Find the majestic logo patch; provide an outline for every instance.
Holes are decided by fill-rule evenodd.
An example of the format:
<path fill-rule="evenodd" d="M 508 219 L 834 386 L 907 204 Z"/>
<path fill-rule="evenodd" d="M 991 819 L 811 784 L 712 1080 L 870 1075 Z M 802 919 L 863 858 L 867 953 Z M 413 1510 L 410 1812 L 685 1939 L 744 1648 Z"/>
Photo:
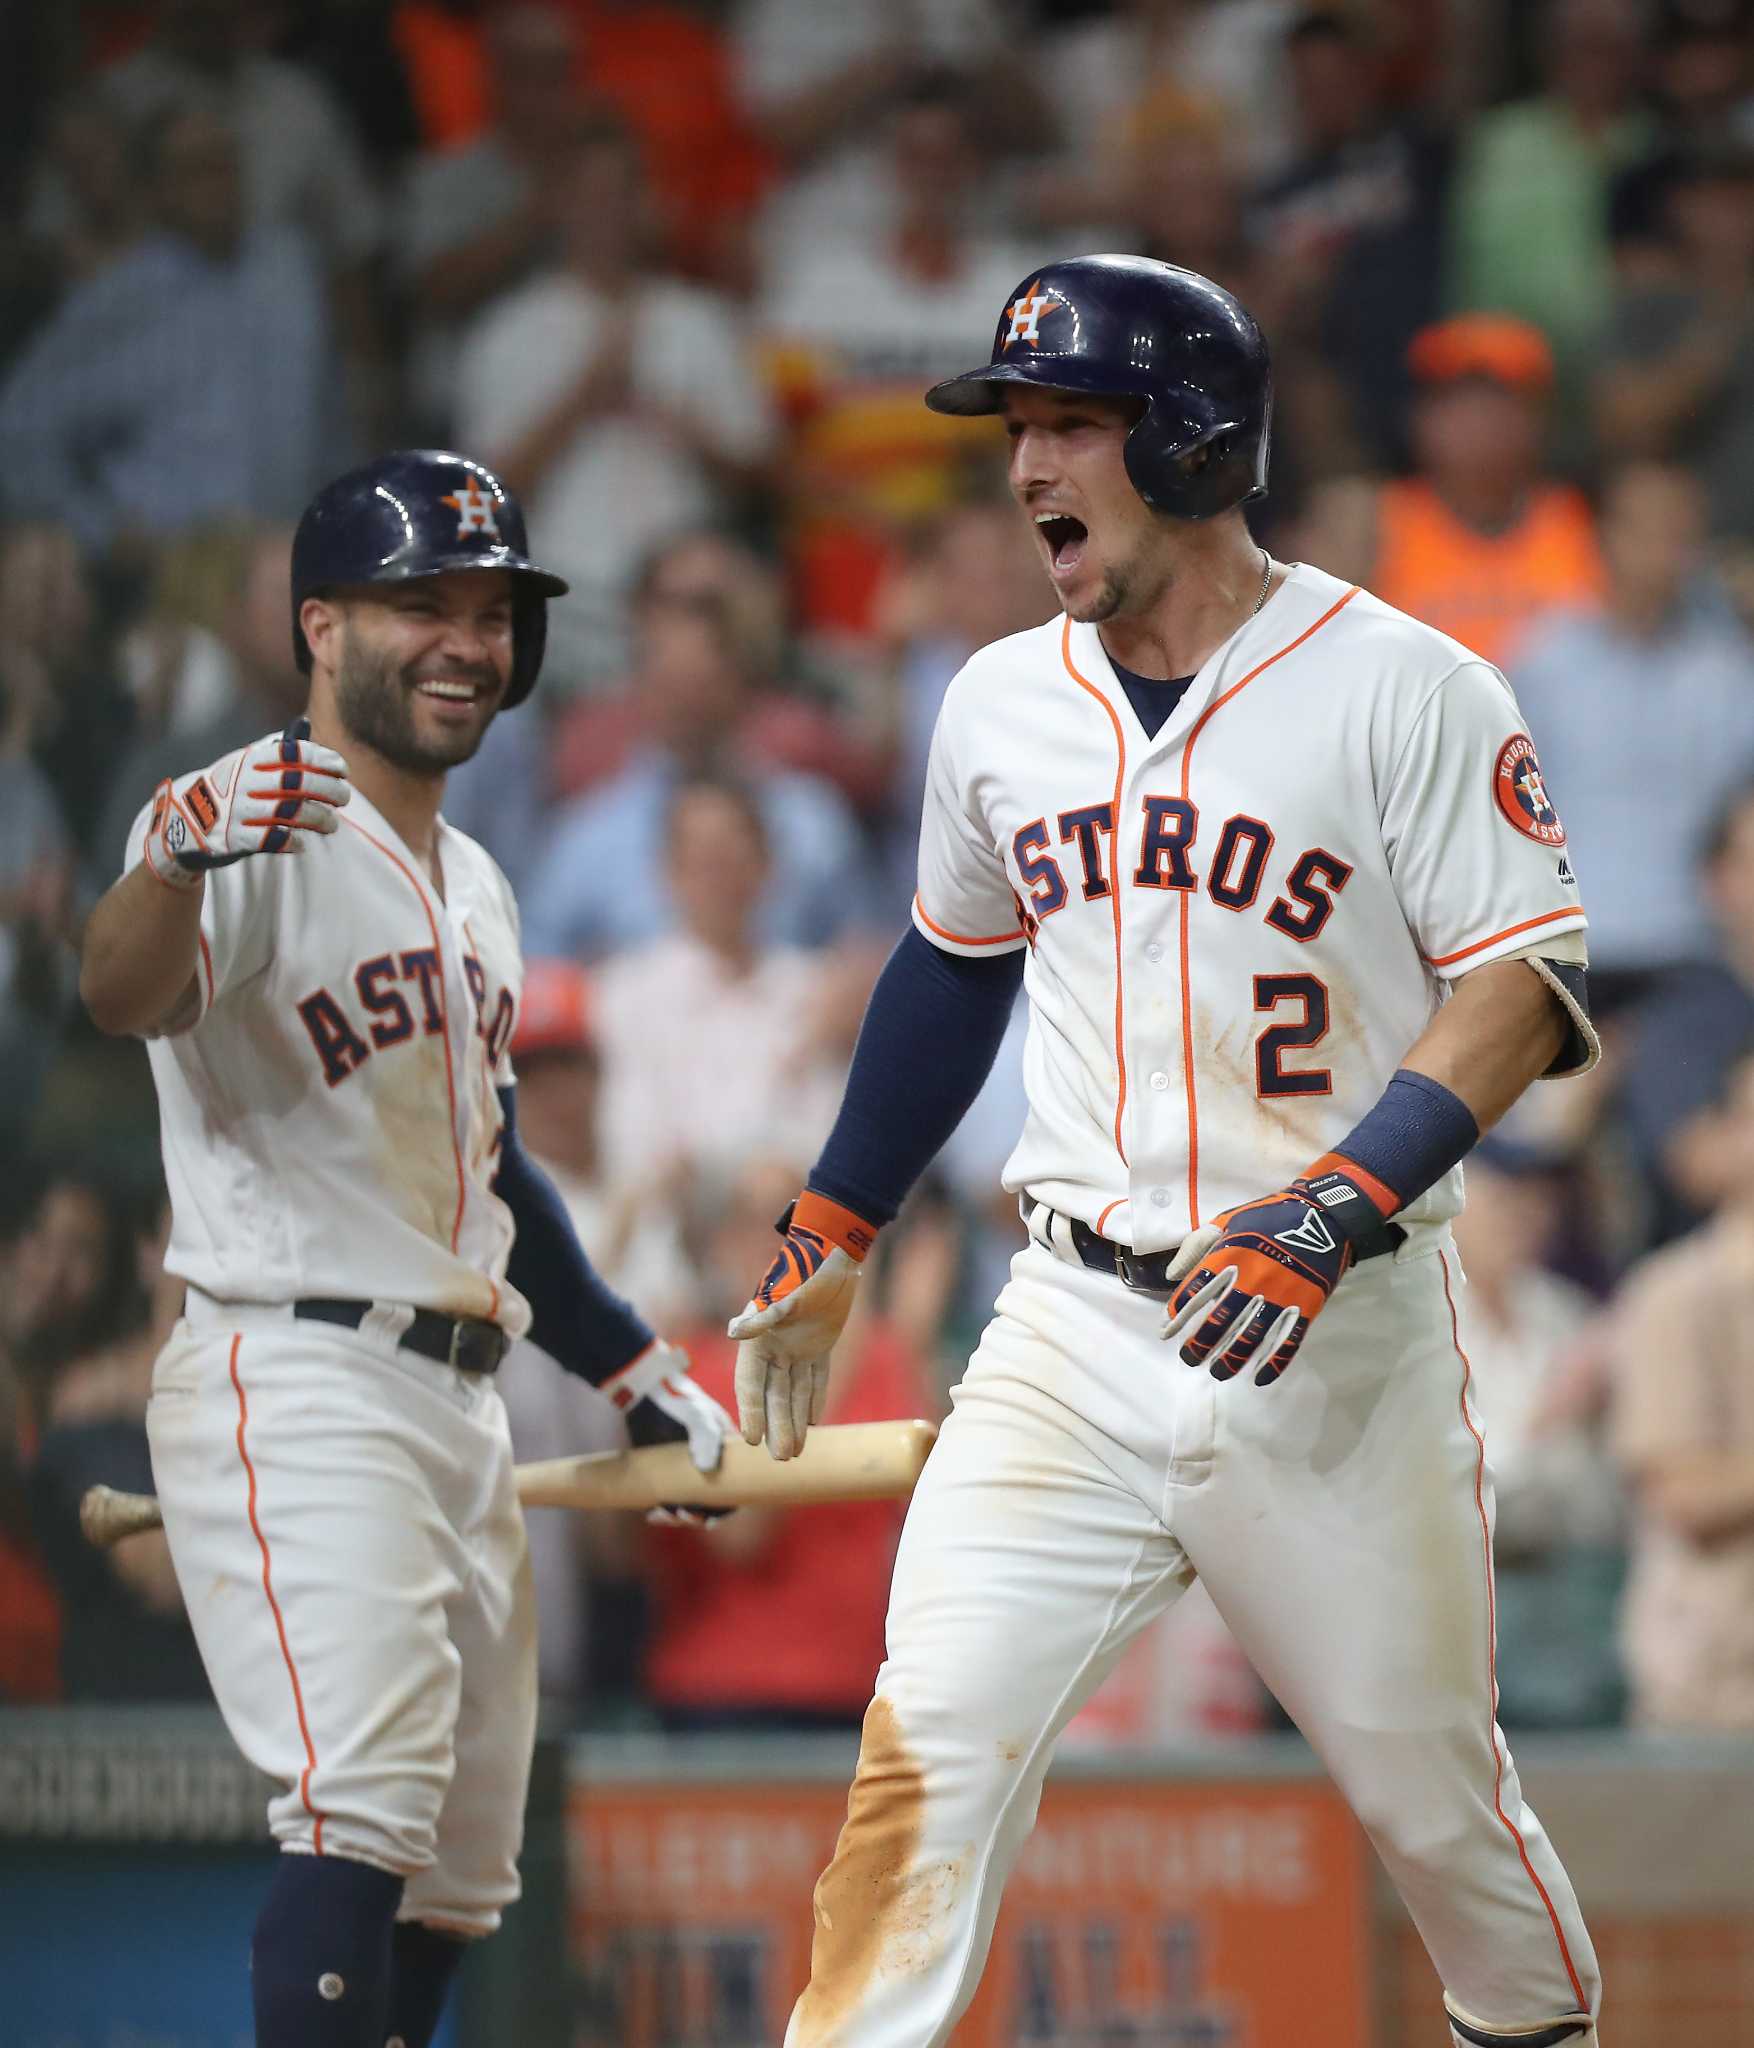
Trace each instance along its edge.
<path fill-rule="evenodd" d="M 1526 734 L 1516 734 L 1506 741 L 1499 752 L 1494 773 L 1494 797 L 1503 816 L 1517 831 L 1541 844 L 1557 847 L 1565 844 L 1566 833 L 1545 784 L 1532 742 Z"/>
<path fill-rule="evenodd" d="M 1054 312 L 1063 310 L 1062 302 L 1053 296 L 1043 293 L 1039 280 L 1030 286 L 1025 294 L 1005 309 L 1005 316 L 1011 321 L 1005 345 L 1021 341 L 1034 348 L 1039 345 L 1039 322 Z"/>
<path fill-rule="evenodd" d="M 217 823 L 219 814 L 217 802 L 203 777 L 197 779 L 187 790 L 185 800 L 200 829 L 205 832 L 211 832 Z"/>
<path fill-rule="evenodd" d="M 456 493 L 444 495 L 440 501 L 454 508 L 459 514 L 458 539 L 473 533 L 480 533 L 499 539 L 499 534 L 494 513 L 495 500 L 482 491 L 473 479 L 468 479 Z"/>

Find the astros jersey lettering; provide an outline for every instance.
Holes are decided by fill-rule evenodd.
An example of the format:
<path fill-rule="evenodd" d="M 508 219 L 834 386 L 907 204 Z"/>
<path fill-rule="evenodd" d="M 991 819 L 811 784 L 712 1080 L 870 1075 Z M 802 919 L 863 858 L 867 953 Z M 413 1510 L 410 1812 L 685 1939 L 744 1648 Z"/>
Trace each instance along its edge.
<path fill-rule="evenodd" d="M 1141 1253 L 1168 1248 L 1219 1211 L 1293 1179 L 1365 1115 L 1457 975 L 1586 924 L 1555 812 L 1508 683 L 1469 650 L 1318 570 L 1298 565 L 1266 606 L 1211 657 L 1154 739 L 1140 727 L 1093 626 L 1060 619 L 980 650 L 950 685 L 935 735 L 924 810 L 915 922 L 937 946 L 964 955 L 1028 947 L 1027 1122 L 1005 1182 Z M 1406 1226 L 1447 1220 L 1461 1207 L 1459 1167 L 1401 1213 Z"/>
<path fill-rule="evenodd" d="M 202 911 L 197 1028 L 149 1043 L 174 1220 L 166 1268 L 221 1301 L 279 1303 L 305 1296 L 376 1299 L 497 1321 L 515 1337 L 528 1329 L 528 1307 L 504 1279 L 514 1226 L 492 1187 L 502 1120 L 496 1088 L 512 1081 L 507 1055 L 522 981 L 517 914 L 508 883 L 483 848 L 440 822 L 438 836 L 444 895 L 357 787 L 334 835 L 299 858 L 247 858 L 208 877 Z M 141 855 L 145 813 L 130 838 L 129 864 Z M 194 775 L 177 784 L 190 803 L 202 801 Z M 209 772 L 222 783 L 241 753 Z"/>

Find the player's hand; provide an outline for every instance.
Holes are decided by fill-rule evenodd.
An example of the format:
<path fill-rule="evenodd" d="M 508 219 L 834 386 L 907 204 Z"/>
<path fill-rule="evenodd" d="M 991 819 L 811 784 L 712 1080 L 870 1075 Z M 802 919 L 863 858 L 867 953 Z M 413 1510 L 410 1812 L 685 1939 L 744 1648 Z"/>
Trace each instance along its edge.
<path fill-rule="evenodd" d="M 1176 1286 L 1168 1304 L 1163 1334 L 1191 1367 L 1208 1363 L 1215 1379 L 1229 1380 L 1258 1358 L 1255 1385 L 1268 1385 L 1282 1374 L 1351 1262 L 1352 1244 L 1325 1214 L 1314 1182 L 1302 1178 L 1287 1188 L 1224 1212 L 1186 1239 L 1167 1275 Z"/>
<path fill-rule="evenodd" d="M 640 1448 L 662 1443 L 686 1442 L 694 1468 L 704 1473 L 716 1471 L 734 1425 L 731 1415 L 694 1381 L 686 1353 L 659 1339 L 603 1384 L 601 1389 L 624 1414 L 630 1442 Z M 734 1511 L 728 1507 L 669 1504 L 648 1511 L 646 1520 L 660 1524 L 704 1526 Z"/>
<path fill-rule="evenodd" d="M 850 1312 L 864 1256 L 875 1236 L 875 1228 L 823 1197 L 807 1192 L 782 1217 L 782 1246 L 746 1307 L 730 1324 L 728 1334 L 740 1344 L 734 1386 L 742 1435 L 751 1446 L 766 1440 L 772 1458 L 782 1462 L 802 1449 L 810 1425 L 821 1421 L 827 1396 L 830 1355 Z"/>
<path fill-rule="evenodd" d="M 189 887 L 206 871 L 256 854 L 301 853 L 309 836 L 332 834 L 338 827 L 338 811 L 351 797 L 346 763 L 338 753 L 311 742 L 309 719 L 300 717 L 281 734 L 266 736 L 228 763 L 203 771 L 182 791 L 167 779 L 155 793 L 144 853 L 158 878 L 176 887 Z"/>

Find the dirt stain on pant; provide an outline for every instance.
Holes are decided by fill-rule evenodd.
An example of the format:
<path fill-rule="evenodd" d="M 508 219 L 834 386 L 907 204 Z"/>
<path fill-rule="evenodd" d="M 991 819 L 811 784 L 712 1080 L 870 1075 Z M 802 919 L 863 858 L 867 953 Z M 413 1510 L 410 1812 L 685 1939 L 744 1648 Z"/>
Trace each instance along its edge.
<path fill-rule="evenodd" d="M 796 2010 L 791 2038 L 796 2048 L 832 2048 L 879 1975 L 923 1974 L 935 1959 L 970 1858 L 960 1857 L 919 1866 L 918 1851 L 923 1829 L 925 1788 L 923 1768 L 909 1750 L 890 1702 L 878 1696 L 865 1716 L 859 1761 L 835 1855 L 816 1887 L 810 1982 Z"/>

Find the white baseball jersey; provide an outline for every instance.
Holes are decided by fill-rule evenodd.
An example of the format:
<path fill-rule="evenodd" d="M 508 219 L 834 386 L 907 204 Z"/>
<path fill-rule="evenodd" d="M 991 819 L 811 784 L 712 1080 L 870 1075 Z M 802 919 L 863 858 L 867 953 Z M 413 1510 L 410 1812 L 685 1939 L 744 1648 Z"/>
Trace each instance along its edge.
<path fill-rule="evenodd" d="M 980 650 L 950 684 L 934 737 L 923 818 L 915 922 L 937 946 L 971 956 L 1028 946 L 1027 1123 L 1004 1180 L 1141 1253 L 1167 1248 L 1217 1212 L 1288 1182 L 1345 1135 L 1371 1107 L 1458 974 L 1586 924 L 1554 806 L 1505 677 L 1459 644 L 1317 569 L 1297 564 L 1267 603 L 1207 660 L 1156 737 L 1146 736 L 1092 626 L 1058 619 Z M 1447 1220 L 1461 1205 L 1459 1168 L 1408 1206 L 1406 1221 Z"/>
<path fill-rule="evenodd" d="M 495 1320 L 516 1337 L 528 1330 L 529 1307 L 504 1281 L 514 1224 L 492 1187 L 503 1120 L 495 1087 L 506 1085 L 522 973 L 517 913 L 507 880 L 479 844 L 440 822 L 437 838 L 444 893 L 357 787 L 333 837 L 313 841 L 300 857 L 258 855 L 210 873 L 205 884 L 198 969 L 199 1017 L 191 1029 L 149 1043 L 174 1218 L 166 1269 L 224 1302 L 282 1303 L 305 1295 L 372 1299 Z M 130 835 L 129 866 L 141 858 L 148 812 Z M 241 751 L 209 771 L 221 787 L 243 758 Z"/>

